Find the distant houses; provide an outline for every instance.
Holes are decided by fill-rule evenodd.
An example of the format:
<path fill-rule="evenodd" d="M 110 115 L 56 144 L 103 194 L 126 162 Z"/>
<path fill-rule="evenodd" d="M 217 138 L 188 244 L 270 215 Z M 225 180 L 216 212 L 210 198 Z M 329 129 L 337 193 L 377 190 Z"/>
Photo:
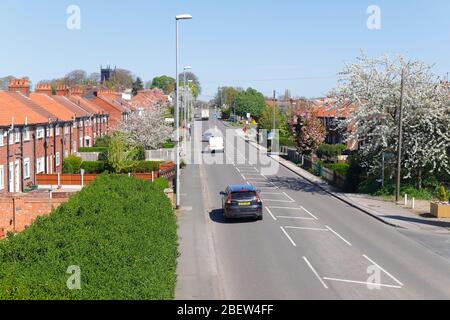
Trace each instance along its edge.
<path fill-rule="evenodd" d="M 130 101 L 123 99 L 121 94 L 107 90 L 92 90 L 88 93 L 81 87 L 71 88 L 61 85 L 54 88 L 46 84 L 37 85 L 34 92 L 31 92 L 29 80 L 24 79 L 14 79 L 10 81 L 8 90 L 0 91 L 0 193 L 24 192 L 29 187 L 35 184 L 37 173 L 57 173 L 62 172 L 62 164 L 64 159 L 71 155 L 77 154 L 80 147 L 90 147 L 94 145 L 96 139 L 111 132 L 117 124 L 131 113 L 137 110 Z"/>

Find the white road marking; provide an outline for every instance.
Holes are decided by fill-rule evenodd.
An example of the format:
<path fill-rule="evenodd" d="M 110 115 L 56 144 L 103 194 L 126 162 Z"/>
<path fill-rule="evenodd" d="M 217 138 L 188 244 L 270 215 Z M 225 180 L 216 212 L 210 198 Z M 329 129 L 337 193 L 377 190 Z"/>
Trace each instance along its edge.
<path fill-rule="evenodd" d="M 391 285 L 372 283 L 360 281 L 357 281 L 341 279 L 331 278 L 325 277 L 322 279 L 329 281 L 344 282 L 348 283 L 359 284 L 368 286 L 372 286 L 376 287 L 376 286 L 380 287 L 395 288 L 400 289 L 403 287 L 399 286 Z"/>
<path fill-rule="evenodd" d="M 311 216 L 316 220 L 320 220 L 315 216 L 309 211 L 302 206 L 301 207 L 302 211 L 303 210 Z"/>
<path fill-rule="evenodd" d="M 292 201 L 285 200 L 269 199 L 261 199 L 264 201 L 272 202 L 287 203 L 292 203 Z"/>
<path fill-rule="evenodd" d="M 299 227 L 287 226 L 284 227 L 287 229 L 291 229 L 302 230 L 317 231 L 326 232 L 330 231 L 328 229 L 316 228 Z"/>
<path fill-rule="evenodd" d="M 245 178 L 247 180 L 260 181 L 264 181 L 267 179 L 263 178 Z"/>
<path fill-rule="evenodd" d="M 242 171 L 237 167 L 234 168 L 240 173 Z"/>
<path fill-rule="evenodd" d="M 271 209 L 281 209 L 294 210 L 298 210 L 298 211 L 302 210 L 302 208 L 294 207 L 286 207 L 274 206 L 270 206 Z"/>
<path fill-rule="evenodd" d="M 245 176 L 241 174 L 241 177 L 245 180 L 247 180 Z"/>
<path fill-rule="evenodd" d="M 273 193 L 264 191 L 260 192 L 266 195 L 284 195 L 281 193 Z"/>
<path fill-rule="evenodd" d="M 326 290 L 327 288 L 328 290 L 328 287 L 324 281 L 319 275 L 312 265 L 304 255 L 303 258 L 304 260 L 308 266 L 319 280 Z"/>
<path fill-rule="evenodd" d="M 368 257 L 367 255 L 364 255 L 362 256 L 374 265 L 384 272 L 392 279 L 398 284 L 401 286 L 403 286 L 403 284 L 397 279 L 384 269 L 375 262 Z"/>
<path fill-rule="evenodd" d="M 347 244 L 347 245 L 352 246 L 352 244 L 339 234 L 331 228 L 328 226 L 326 226 L 326 228 L 338 237 Z"/>
<path fill-rule="evenodd" d="M 294 247 L 297 247 L 296 243 L 295 243 L 283 227 L 280 227 L 283 232 L 290 241 Z"/>
<path fill-rule="evenodd" d="M 266 207 L 266 209 L 272 217 L 274 221 L 277 221 L 277 218 L 276 218 L 268 207 Z"/>
<path fill-rule="evenodd" d="M 282 216 L 276 216 L 277 218 L 282 219 L 291 219 L 306 220 L 314 220 L 313 218 L 305 217 L 298 217 Z"/>
<path fill-rule="evenodd" d="M 286 192 L 283 192 L 285 196 L 293 202 L 295 202 L 295 200 L 289 196 Z"/>

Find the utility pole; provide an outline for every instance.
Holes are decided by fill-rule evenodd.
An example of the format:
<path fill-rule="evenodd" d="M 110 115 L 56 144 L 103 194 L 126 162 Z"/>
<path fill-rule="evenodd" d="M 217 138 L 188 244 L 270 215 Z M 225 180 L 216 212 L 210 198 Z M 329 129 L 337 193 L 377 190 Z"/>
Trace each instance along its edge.
<path fill-rule="evenodd" d="M 275 135 L 276 124 L 275 117 L 275 108 L 276 96 L 276 92 L 274 89 L 273 96 L 273 135 Z"/>
<path fill-rule="evenodd" d="M 405 73 L 405 69 L 403 69 L 401 79 L 401 93 L 399 106 L 398 113 L 398 146 L 397 163 L 396 196 L 396 202 L 399 202 L 400 198 L 401 178 L 401 161 L 402 157 L 403 129 L 403 109 L 404 91 Z"/>

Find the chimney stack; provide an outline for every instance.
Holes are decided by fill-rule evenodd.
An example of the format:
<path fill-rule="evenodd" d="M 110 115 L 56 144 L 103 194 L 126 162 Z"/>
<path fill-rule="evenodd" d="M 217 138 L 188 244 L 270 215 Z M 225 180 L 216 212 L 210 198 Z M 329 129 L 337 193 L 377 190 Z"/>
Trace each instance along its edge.
<path fill-rule="evenodd" d="M 45 94 L 49 96 L 53 95 L 52 94 L 52 88 L 50 84 L 37 84 L 36 87 L 35 91 L 36 93 Z"/>
<path fill-rule="evenodd" d="M 70 93 L 72 95 L 82 97 L 84 94 L 84 88 L 80 86 L 81 87 L 77 87 L 71 88 Z"/>
<path fill-rule="evenodd" d="M 9 91 L 12 92 L 19 92 L 27 96 L 29 96 L 30 92 L 30 85 L 29 80 L 25 79 L 11 79 L 9 85 Z"/>
<path fill-rule="evenodd" d="M 57 85 L 56 90 L 56 95 L 59 96 L 68 96 L 69 92 L 69 90 L 68 86 L 64 85 Z"/>

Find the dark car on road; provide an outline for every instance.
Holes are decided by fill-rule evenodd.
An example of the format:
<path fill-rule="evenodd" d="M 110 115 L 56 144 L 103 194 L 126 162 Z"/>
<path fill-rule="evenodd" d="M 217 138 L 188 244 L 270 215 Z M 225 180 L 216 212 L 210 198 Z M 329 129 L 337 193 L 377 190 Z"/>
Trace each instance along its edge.
<path fill-rule="evenodd" d="M 263 205 L 260 197 L 260 193 L 254 186 L 248 185 L 229 185 L 221 195 L 223 196 L 222 203 L 224 217 L 229 219 L 234 218 L 254 218 L 258 220 L 263 220 Z"/>

